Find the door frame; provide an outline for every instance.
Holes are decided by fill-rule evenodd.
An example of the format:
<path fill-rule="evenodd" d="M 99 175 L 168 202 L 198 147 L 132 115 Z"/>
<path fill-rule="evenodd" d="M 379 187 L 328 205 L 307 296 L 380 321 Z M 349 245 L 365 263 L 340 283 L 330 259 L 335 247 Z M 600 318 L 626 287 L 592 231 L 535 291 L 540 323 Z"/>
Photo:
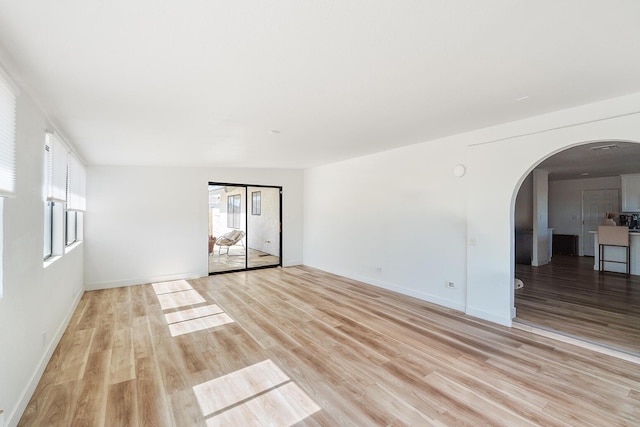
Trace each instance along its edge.
<path fill-rule="evenodd" d="M 247 244 L 246 247 L 245 264 L 244 268 L 214 272 L 209 272 L 208 275 L 213 275 L 245 271 L 257 270 L 261 269 L 282 267 L 283 241 L 283 226 L 282 222 L 283 214 L 283 187 L 275 185 L 253 184 L 244 184 L 209 181 L 207 188 L 207 194 L 209 186 L 219 186 L 240 187 L 245 189 L 244 193 L 245 197 L 245 222 L 244 227 L 246 231 L 245 236 Z M 248 225 L 250 211 L 249 210 L 249 194 L 248 187 L 265 188 L 277 189 L 279 194 L 279 216 L 278 220 L 279 224 L 279 234 L 278 232 L 279 245 L 278 264 L 250 267 L 248 265 L 249 261 L 248 250 L 249 252 L 248 241 L 249 230 Z M 207 271 L 209 270 L 209 266 L 207 266 Z M 209 262 L 207 256 L 207 263 Z"/>
<path fill-rule="evenodd" d="M 584 200 L 585 192 L 592 191 L 617 191 L 618 205 L 618 210 L 620 211 L 621 204 L 620 201 L 621 192 L 619 188 L 607 188 L 603 189 L 581 189 L 581 216 L 580 241 L 578 253 L 579 256 L 585 256 L 585 252 L 584 249 L 586 240 L 585 236 L 587 235 L 588 231 L 585 230 L 585 211 Z"/>

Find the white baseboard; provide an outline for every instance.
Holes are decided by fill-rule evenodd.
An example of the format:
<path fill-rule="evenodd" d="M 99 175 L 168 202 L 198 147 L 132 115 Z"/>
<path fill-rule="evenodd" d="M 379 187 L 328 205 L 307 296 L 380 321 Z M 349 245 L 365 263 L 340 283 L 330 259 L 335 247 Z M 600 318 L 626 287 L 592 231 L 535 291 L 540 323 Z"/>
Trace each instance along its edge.
<path fill-rule="evenodd" d="M 476 309 L 472 307 L 467 306 L 465 314 L 475 317 L 508 327 L 512 327 L 512 319 L 507 317 L 507 318 L 495 315 L 496 314 L 486 312 L 482 310 Z"/>
<path fill-rule="evenodd" d="M 388 290 L 412 297 L 428 302 L 456 310 L 461 312 L 465 312 L 465 304 L 460 303 L 427 293 L 407 288 L 402 287 L 382 281 L 372 279 L 367 277 L 363 277 L 355 275 L 351 275 L 339 273 L 334 273 L 344 277 L 345 277 Z"/>
<path fill-rule="evenodd" d="M 282 267 L 290 267 L 294 266 L 303 265 L 302 260 L 294 259 L 283 259 Z"/>
<path fill-rule="evenodd" d="M 84 288 L 88 291 L 114 288 L 151 283 L 163 282 L 177 280 L 186 280 L 199 278 L 208 276 L 208 272 L 190 272 L 188 273 L 183 273 L 157 276 L 133 278 L 113 281 L 90 283 L 85 283 Z"/>
<path fill-rule="evenodd" d="M 542 266 L 547 264 L 551 261 L 550 260 L 545 258 L 545 259 L 538 260 L 536 261 L 532 261 L 531 265 L 534 266 Z"/>
<path fill-rule="evenodd" d="M 50 341 L 27 385 L 20 396 L 18 404 L 8 416 L 7 427 L 13 427 L 17 426 L 19 421 L 27 406 L 32 396 L 53 353 L 61 339 L 84 293 L 79 291 L 75 299 L 64 320 Z M 0 427 L 4 426 L 2 417 L 0 419 Z"/>

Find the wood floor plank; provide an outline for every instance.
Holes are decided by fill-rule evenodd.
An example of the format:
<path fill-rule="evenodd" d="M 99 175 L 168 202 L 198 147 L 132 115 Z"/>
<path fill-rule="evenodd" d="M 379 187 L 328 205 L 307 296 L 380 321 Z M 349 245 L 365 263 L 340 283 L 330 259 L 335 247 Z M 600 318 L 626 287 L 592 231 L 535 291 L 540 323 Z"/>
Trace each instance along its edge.
<path fill-rule="evenodd" d="M 640 276 L 627 277 L 613 273 L 600 273 L 593 270 L 593 257 L 554 256 L 550 264 L 538 267 L 516 264 L 516 276 L 525 282 L 525 286 L 515 292 L 515 304 L 517 311 L 517 319 L 522 321 L 593 341 L 640 355 Z"/>
<path fill-rule="evenodd" d="M 71 421 L 71 426 L 103 426 L 105 420 L 107 399 L 109 371 L 111 356 L 111 349 L 100 352 L 94 352 L 90 353 L 85 372 L 83 377 L 82 386 L 77 406 L 73 417 Z"/>
<path fill-rule="evenodd" d="M 86 292 L 23 415 L 19 426 L 129 426 L 290 425 L 302 426 L 529 425 L 640 425 L 640 367 L 632 363 L 522 331 L 491 324 L 455 311 L 307 267 L 292 267 L 222 275 L 175 283 Z M 578 292 L 580 303 L 589 307 L 589 312 L 575 316 L 575 328 L 593 328 L 588 323 L 607 324 L 618 334 L 635 334 L 635 328 L 624 323 L 639 307 L 626 307 L 606 321 L 586 290 Z M 616 304 L 621 304 L 625 284 L 618 279 L 600 284 L 615 291 Z M 524 304 L 543 308 L 548 289 L 522 299 Z M 207 317 L 225 315 L 229 322 L 208 322 Z M 562 308 L 577 304 L 564 294 Z M 579 282 L 564 279 L 567 287 L 580 288 Z M 169 298 L 173 292 L 189 292 Z"/>
<path fill-rule="evenodd" d="M 172 420 L 168 397 L 164 392 L 164 388 L 161 379 L 160 371 L 157 365 L 157 361 L 152 355 L 149 357 L 136 358 L 136 393 L 135 395 L 138 412 L 138 426 L 160 427 L 173 425 Z"/>
<path fill-rule="evenodd" d="M 169 395 L 171 413 L 175 426 L 184 426 L 203 427 L 206 425 L 204 416 L 193 391 L 190 387 L 183 390 L 176 391 Z"/>
<path fill-rule="evenodd" d="M 149 320 L 145 315 L 140 317 L 136 317 L 132 325 L 132 332 L 133 352 L 135 360 L 143 358 L 154 357 L 154 349 L 149 322 Z"/>
<path fill-rule="evenodd" d="M 65 357 L 64 361 L 59 368 L 60 372 L 56 380 L 57 385 L 69 381 L 76 381 L 83 377 L 92 341 L 94 334 L 94 330 L 79 330 L 73 333 L 73 343 L 66 350 L 68 357 Z"/>
<path fill-rule="evenodd" d="M 50 425 L 61 426 L 70 425 L 73 414 L 79 395 L 79 383 L 75 381 L 70 381 L 58 384 L 52 386 L 47 396 L 42 399 L 42 407 L 38 409 L 38 414 L 33 419 L 33 425 L 38 426 Z"/>
<path fill-rule="evenodd" d="M 132 333 L 131 329 L 118 329 L 114 331 L 113 340 L 113 344 L 111 357 L 110 374 L 109 383 L 112 384 L 129 381 L 135 379 L 135 362 L 132 338 Z"/>
<path fill-rule="evenodd" d="M 111 427 L 122 426 L 138 426 L 137 401 L 136 397 L 137 391 L 137 385 L 135 380 L 129 380 L 108 385 L 107 404 L 105 426 Z"/>

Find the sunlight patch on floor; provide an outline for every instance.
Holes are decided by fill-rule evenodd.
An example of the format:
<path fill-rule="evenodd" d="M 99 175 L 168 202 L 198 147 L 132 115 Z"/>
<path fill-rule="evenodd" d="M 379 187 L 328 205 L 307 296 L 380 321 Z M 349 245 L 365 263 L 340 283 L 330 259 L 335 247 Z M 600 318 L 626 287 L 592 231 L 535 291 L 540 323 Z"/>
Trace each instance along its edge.
<path fill-rule="evenodd" d="M 206 302 L 206 300 L 195 290 L 186 290 L 188 291 L 183 291 L 164 294 L 157 295 L 157 297 L 163 310 L 198 304 Z"/>
<path fill-rule="evenodd" d="M 213 305 L 202 306 L 185 310 L 168 313 L 165 314 L 165 318 L 168 324 L 186 321 L 212 315 L 219 314 L 225 312 L 216 304 L 211 304 Z"/>
<path fill-rule="evenodd" d="M 215 315 L 204 317 L 194 319 L 177 323 L 169 324 L 170 333 L 172 337 L 216 327 L 235 322 L 234 320 L 225 313 L 220 313 Z"/>
<path fill-rule="evenodd" d="M 176 281 L 160 282 L 152 284 L 153 287 L 156 294 L 157 295 L 175 292 L 187 290 L 191 290 L 194 288 L 185 280 L 174 280 Z"/>
<path fill-rule="evenodd" d="M 208 329 L 235 322 L 229 315 L 228 315 L 216 304 L 194 307 L 179 311 L 165 313 L 165 317 L 172 337 L 178 336 L 194 332 Z M 162 310 L 169 310 L 186 306 L 191 306 L 206 303 L 206 299 L 196 290 L 184 280 L 178 280 L 176 281 L 156 283 L 152 284 Z"/>
<path fill-rule="evenodd" d="M 240 425 L 269 425 L 288 426 L 293 425 L 320 410 L 319 406 L 303 391 L 276 365 L 270 360 L 266 360 L 193 387 L 194 392 L 200 405 L 203 414 L 207 419 L 207 426 Z"/>

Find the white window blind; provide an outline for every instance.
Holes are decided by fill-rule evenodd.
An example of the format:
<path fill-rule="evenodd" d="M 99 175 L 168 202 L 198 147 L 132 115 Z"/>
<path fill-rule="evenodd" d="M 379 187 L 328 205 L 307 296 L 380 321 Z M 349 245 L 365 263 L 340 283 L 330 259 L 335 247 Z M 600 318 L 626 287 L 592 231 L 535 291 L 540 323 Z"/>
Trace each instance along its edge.
<path fill-rule="evenodd" d="M 67 210 L 78 211 L 86 211 L 86 172 L 84 167 L 74 154 L 69 155 L 68 172 L 67 197 Z"/>
<path fill-rule="evenodd" d="M 0 77 L 0 197 L 15 197 L 15 149 L 16 145 L 15 140 L 15 119 L 16 97 L 7 83 Z"/>
<path fill-rule="evenodd" d="M 67 182 L 68 160 L 69 155 L 67 145 L 54 133 L 47 133 L 47 145 L 49 148 L 49 158 L 47 183 L 48 187 L 47 192 L 47 200 L 49 201 L 66 203 L 67 189 Z"/>

